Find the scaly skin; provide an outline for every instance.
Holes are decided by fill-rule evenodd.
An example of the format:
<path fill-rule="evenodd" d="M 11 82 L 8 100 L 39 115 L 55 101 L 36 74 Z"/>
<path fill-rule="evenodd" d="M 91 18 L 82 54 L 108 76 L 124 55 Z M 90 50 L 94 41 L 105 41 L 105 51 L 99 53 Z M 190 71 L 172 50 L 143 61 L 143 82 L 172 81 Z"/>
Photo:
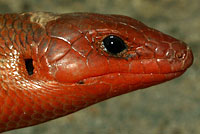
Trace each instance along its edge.
<path fill-rule="evenodd" d="M 12 14 L 0 15 L 0 105 L 0 132 L 34 125 L 72 113 L 93 104 L 107 99 L 116 96 L 139 89 L 148 87 L 178 77 L 192 64 L 193 58 L 191 50 L 187 47 L 185 43 L 151 28 L 136 20 L 128 17 L 116 15 L 105 15 L 85 13 L 57 14 L 37 12 L 32 13 Z M 109 35 L 117 35 L 127 44 L 128 48 L 121 53 L 116 55 L 108 53 L 102 46 L 102 40 Z M 34 68 L 33 74 L 28 74 L 25 64 L 25 59 L 32 59 Z"/>

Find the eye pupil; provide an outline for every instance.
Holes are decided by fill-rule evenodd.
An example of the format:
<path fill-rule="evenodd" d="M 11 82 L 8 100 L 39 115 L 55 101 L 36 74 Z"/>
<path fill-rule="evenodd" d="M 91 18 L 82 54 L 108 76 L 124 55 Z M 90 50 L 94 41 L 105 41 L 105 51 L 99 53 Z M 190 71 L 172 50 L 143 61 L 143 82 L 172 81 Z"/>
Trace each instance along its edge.
<path fill-rule="evenodd" d="M 106 51 L 112 54 L 117 54 L 121 52 L 126 49 L 127 49 L 127 47 L 123 40 L 119 37 L 114 35 L 110 35 L 106 37 L 105 37 L 102 43 L 103 43 L 104 46 Z"/>

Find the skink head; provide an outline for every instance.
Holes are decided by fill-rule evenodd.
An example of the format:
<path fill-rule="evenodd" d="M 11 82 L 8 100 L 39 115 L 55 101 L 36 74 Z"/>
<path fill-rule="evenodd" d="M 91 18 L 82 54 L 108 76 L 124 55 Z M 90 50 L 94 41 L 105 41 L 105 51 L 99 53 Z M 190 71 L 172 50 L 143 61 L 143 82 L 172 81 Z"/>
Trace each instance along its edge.
<path fill-rule="evenodd" d="M 150 28 L 138 21 L 124 16 L 83 13 L 68 14 L 58 15 L 49 13 L 37 12 L 32 13 L 12 14 L 1 15 L 0 24 L 1 29 L 0 64 L 0 76 L 1 80 L 0 89 L 0 132 L 23 127 L 35 125 L 52 119 L 66 115 L 103 100 L 132 91 L 154 85 L 171 79 L 179 76 L 192 64 L 193 58 L 191 50 L 187 47 L 185 43 L 151 28 Z"/>
<path fill-rule="evenodd" d="M 40 69 L 44 68 L 49 70 L 47 71 L 39 71 L 43 74 L 60 83 L 69 84 L 73 84 L 75 83 L 84 85 L 105 85 L 112 89 L 110 92 L 115 92 L 117 96 L 122 92 L 126 92 L 141 88 L 147 87 L 159 83 L 166 81 L 179 76 L 192 64 L 193 58 L 191 50 L 185 43 L 151 28 L 136 20 L 128 17 L 116 15 L 105 15 L 85 13 L 77 13 L 73 14 L 61 15 L 58 19 L 48 22 L 45 27 L 49 38 L 51 40 L 47 46 L 48 50 L 45 50 L 42 43 L 40 45 L 38 50 L 42 49 L 40 53 L 42 56 L 41 61 L 46 61 L 39 64 L 41 65 Z M 120 89 L 120 93 L 117 91 Z"/>

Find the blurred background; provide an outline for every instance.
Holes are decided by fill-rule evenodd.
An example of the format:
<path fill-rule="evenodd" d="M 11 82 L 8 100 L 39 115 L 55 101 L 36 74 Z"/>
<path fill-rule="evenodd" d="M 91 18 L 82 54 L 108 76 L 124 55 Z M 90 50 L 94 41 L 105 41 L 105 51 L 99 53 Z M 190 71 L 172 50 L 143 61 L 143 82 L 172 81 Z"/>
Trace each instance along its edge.
<path fill-rule="evenodd" d="M 120 14 L 129 16 L 137 19 L 143 22 L 149 26 L 157 29 L 163 32 L 185 41 L 192 49 L 195 57 L 194 63 L 190 69 L 181 77 L 169 82 L 162 84 L 143 90 L 141 90 L 117 97 L 95 105 L 70 115 L 36 126 L 7 132 L 2 134 L 81 134 L 200 134 L 200 69 L 200 0 L 0 0 L 0 13 L 2 13 L 36 11 L 45 11 L 58 13 L 79 12 L 93 12 L 111 14 Z"/>

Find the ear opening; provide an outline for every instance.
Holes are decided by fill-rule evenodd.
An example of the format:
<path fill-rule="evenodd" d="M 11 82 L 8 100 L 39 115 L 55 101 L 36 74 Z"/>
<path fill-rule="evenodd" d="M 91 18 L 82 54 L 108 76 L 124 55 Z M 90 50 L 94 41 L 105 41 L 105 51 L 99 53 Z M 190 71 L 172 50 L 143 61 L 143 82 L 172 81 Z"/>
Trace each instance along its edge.
<path fill-rule="evenodd" d="M 31 58 L 27 59 L 24 59 L 26 68 L 28 75 L 33 75 L 34 66 L 33 65 L 33 59 Z"/>

